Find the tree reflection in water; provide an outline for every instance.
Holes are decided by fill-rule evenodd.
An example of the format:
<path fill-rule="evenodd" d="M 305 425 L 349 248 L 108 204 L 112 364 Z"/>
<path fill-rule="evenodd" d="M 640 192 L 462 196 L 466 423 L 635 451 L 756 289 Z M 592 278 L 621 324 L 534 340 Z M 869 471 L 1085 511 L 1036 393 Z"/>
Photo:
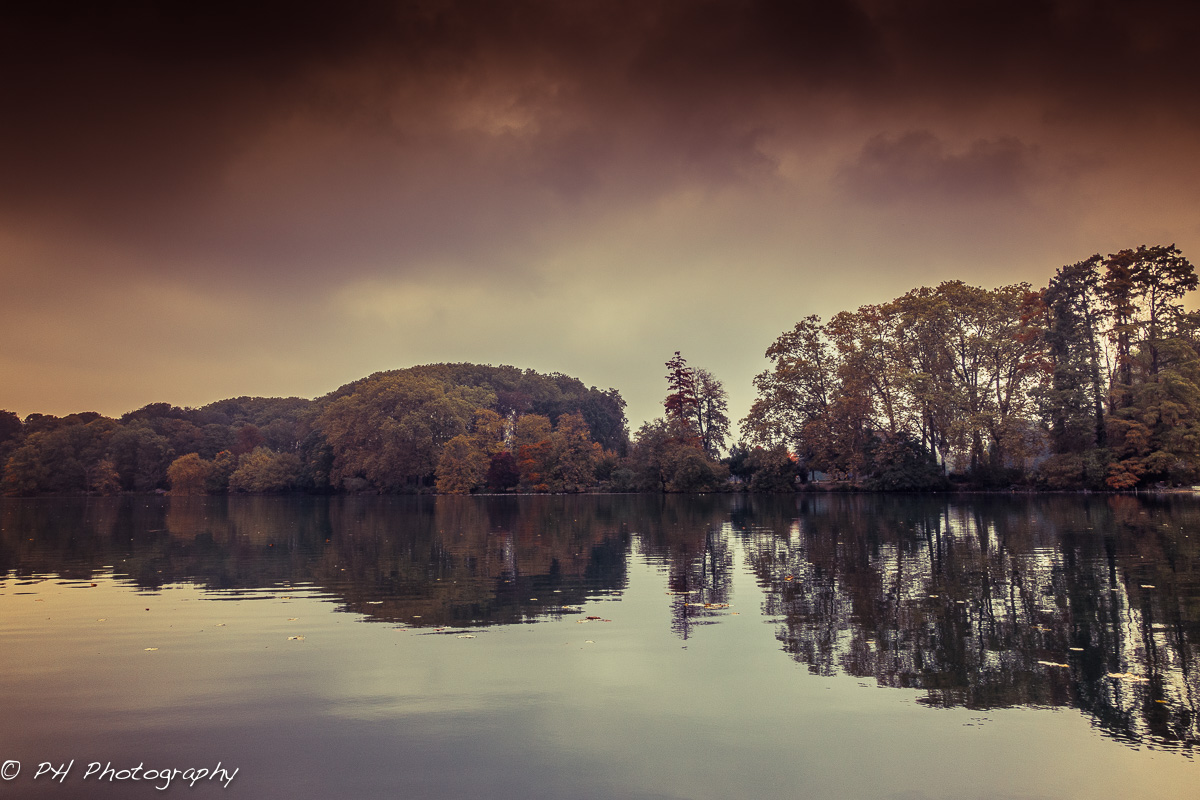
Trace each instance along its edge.
<path fill-rule="evenodd" d="M 1126 742 L 1192 750 L 1198 743 L 1197 643 L 1200 638 L 1200 505 L 1192 497 L 917 497 L 822 494 L 792 497 L 682 496 L 358 498 L 134 498 L 3 502 L 0 506 L 0 571 L 19 576 L 55 574 L 77 580 L 108 574 L 150 590 L 186 580 L 220 592 L 301 590 L 315 592 L 370 620 L 419 626 L 512 624 L 568 614 L 585 599 L 625 588 L 629 558 L 635 555 L 663 568 L 675 634 L 687 640 L 718 620 L 731 597 L 740 554 L 764 593 L 763 607 L 785 652 L 816 674 L 872 677 L 882 686 L 921 689 L 923 704 L 981 709 L 1024 705 L 1077 707 L 1090 715 L 1102 731 Z"/>
<path fill-rule="evenodd" d="M 766 595 L 766 612 L 779 618 L 778 637 L 785 650 L 815 673 L 874 677 L 880 685 L 924 689 L 924 704 L 982 709 L 1015 705 L 1075 706 L 1089 713 L 1106 733 L 1132 743 L 1145 742 L 1190 749 L 1197 745 L 1197 635 L 1200 631 L 1200 547 L 1200 513 L 1191 499 L 1140 499 L 1124 496 L 1093 500 L 1072 497 L 952 499 L 844 496 L 830 495 L 800 501 L 791 521 L 774 509 L 755 515 L 757 527 L 747 538 L 749 558 Z"/>

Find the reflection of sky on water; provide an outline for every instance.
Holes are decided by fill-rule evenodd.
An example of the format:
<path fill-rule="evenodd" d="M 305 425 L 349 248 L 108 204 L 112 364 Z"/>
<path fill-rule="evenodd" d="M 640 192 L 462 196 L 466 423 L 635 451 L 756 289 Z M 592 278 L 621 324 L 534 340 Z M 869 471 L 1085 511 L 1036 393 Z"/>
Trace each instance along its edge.
<path fill-rule="evenodd" d="M 0 558 L 10 577 L 0 584 L 0 682 L 7 707 L 0 743 L 18 759 L 224 760 L 244 768 L 230 791 L 246 796 L 617 797 L 822 797 L 1047 795 L 1181 796 L 1198 776 L 1190 754 L 1194 727 L 1198 560 L 1190 536 L 1198 505 L 1094 502 L 935 502 L 834 497 L 808 502 L 719 497 L 692 501 L 682 498 L 509 498 L 502 516 L 475 498 L 441 508 L 397 501 L 217 500 L 188 507 L 168 501 L 91 505 L 5 503 Z M 1147 683 L 1106 677 L 1117 672 L 1153 678 Z M 46 796 L 33 783 L 6 786 Z"/>

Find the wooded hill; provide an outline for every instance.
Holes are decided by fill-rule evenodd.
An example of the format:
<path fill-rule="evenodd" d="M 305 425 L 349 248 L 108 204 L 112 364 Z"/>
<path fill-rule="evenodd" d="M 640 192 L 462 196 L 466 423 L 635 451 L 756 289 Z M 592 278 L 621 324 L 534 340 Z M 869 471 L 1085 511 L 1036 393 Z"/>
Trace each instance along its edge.
<path fill-rule="evenodd" d="M 471 472 L 443 485 L 443 491 L 464 491 L 463 480 L 485 479 L 494 457 L 506 453 L 496 478 L 503 489 L 522 484 L 547 490 L 577 488 L 583 477 L 578 464 L 560 469 L 559 460 L 580 449 L 588 468 L 607 451 L 615 459 L 629 445 L 622 397 L 617 391 L 589 388 L 576 378 L 503 366 L 496 367 L 463 363 L 426 365 L 376 373 L 316 399 L 235 397 L 192 409 L 157 402 L 113 419 L 91 412 L 59 417 L 32 413 L 23 421 L 11 412 L 0 412 L 0 484 L 6 494 L 146 492 L 167 489 L 182 493 L 239 491 L 406 492 L 433 488 L 447 443 L 478 443 L 483 428 L 492 431 L 499 446 L 489 443 L 482 477 Z M 513 452 L 522 434 L 526 444 L 546 443 L 523 476 Z"/>

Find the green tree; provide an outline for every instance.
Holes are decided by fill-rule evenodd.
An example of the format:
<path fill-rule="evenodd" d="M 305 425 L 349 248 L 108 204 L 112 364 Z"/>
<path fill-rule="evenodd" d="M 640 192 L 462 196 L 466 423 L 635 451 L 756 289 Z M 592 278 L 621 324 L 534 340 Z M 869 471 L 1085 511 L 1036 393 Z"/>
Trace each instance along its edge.
<path fill-rule="evenodd" d="M 690 367 L 680 352 L 676 351 L 673 357 L 666 363 L 668 392 L 664 401 L 665 419 L 681 430 L 689 430 L 697 440 L 700 448 L 711 458 L 718 458 L 730 428 L 728 413 L 727 394 L 721 382 L 709 370 Z"/>
<path fill-rule="evenodd" d="M 1050 431 L 1051 450 L 1054 454 L 1082 453 L 1105 445 L 1105 385 L 1101 343 L 1103 333 L 1100 326 L 1103 314 L 1100 291 L 1099 254 L 1059 269 L 1041 294 L 1042 323 L 1048 379 L 1038 394 L 1039 407 Z"/>
<path fill-rule="evenodd" d="M 694 379 L 696 402 L 696 425 L 702 449 L 709 457 L 714 459 L 719 457 L 730 431 L 730 421 L 728 414 L 727 394 L 721 382 L 707 369 L 699 368 L 694 371 Z"/>
<path fill-rule="evenodd" d="M 1116 374 L 1112 394 L 1113 409 L 1125 408 L 1132 404 L 1135 390 L 1135 375 L 1139 370 L 1152 381 L 1160 370 L 1160 349 L 1164 341 L 1178 336 L 1180 325 L 1188 320 L 1180 302 L 1184 295 L 1197 287 L 1197 278 L 1193 266 L 1173 244 L 1122 250 L 1105 259 L 1101 291 L 1112 317 L 1111 335 L 1116 347 Z"/>
<path fill-rule="evenodd" d="M 492 457 L 500 453 L 503 447 L 508 422 L 493 410 L 476 409 L 469 434 L 460 434 L 446 443 L 440 454 L 437 469 L 437 490 L 442 493 L 455 494 L 466 494 L 482 486 L 486 480 Z"/>
<path fill-rule="evenodd" d="M 959 443 L 958 404 L 953 372 L 953 354 L 947 342 L 951 334 L 951 316 L 948 312 L 946 298 L 932 288 L 922 287 L 911 291 L 889 304 L 899 316 L 896 331 L 900 378 L 917 423 L 922 444 L 939 457 L 943 473 L 947 472 L 952 452 Z"/>
<path fill-rule="evenodd" d="M 83 493 L 91 491 L 117 425 L 114 421 L 95 414 L 72 415 L 27 436 L 11 455 L 5 469 L 5 493 L 23 495 L 41 493 Z"/>
<path fill-rule="evenodd" d="M 767 349 L 766 356 L 772 363 L 771 368 L 755 377 L 754 384 L 757 395 L 748 415 L 741 422 L 742 430 L 750 444 L 768 448 L 782 444 L 799 451 L 805 449 L 806 434 L 811 435 L 815 430 L 812 424 L 823 416 L 829 407 L 836 373 L 825 330 L 818 316 L 809 316 L 797 323 L 792 331 L 784 333 Z"/>
<path fill-rule="evenodd" d="M 291 453 L 277 453 L 264 446 L 260 446 L 250 453 L 240 457 L 238 467 L 230 477 L 229 486 L 231 491 L 258 493 L 273 493 L 289 491 L 295 487 L 300 479 L 301 463 L 298 457 Z"/>
<path fill-rule="evenodd" d="M 114 495 L 120 492 L 120 477 L 111 459 L 103 458 L 97 462 L 89 472 L 88 483 L 88 489 L 90 493 L 107 496 Z"/>
<path fill-rule="evenodd" d="M 838 373 L 841 384 L 851 380 L 860 384 L 859 393 L 870 399 L 871 428 L 883 428 L 892 435 L 905 427 L 903 396 L 902 369 L 903 362 L 898 353 L 899 337 L 897 330 L 901 317 L 894 304 L 861 306 L 856 312 L 841 312 L 833 317 L 827 325 L 828 335 L 838 354 Z"/>
<path fill-rule="evenodd" d="M 473 420 L 471 424 L 471 437 L 479 448 L 489 457 L 503 450 L 509 425 L 507 420 L 491 409 L 481 408 L 475 411 Z"/>
<path fill-rule="evenodd" d="M 461 434 L 449 440 L 443 448 L 438 462 L 436 486 L 439 493 L 450 494 L 468 494 L 485 482 L 490 461 L 489 456 L 474 437 Z"/>
<path fill-rule="evenodd" d="M 442 385 L 481 389 L 492 399 L 480 405 L 490 408 L 503 417 L 537 414 L 548 417 L 554 424 L 563 413 L 582 413 L 590 428 L 592 439 L 601 443 L 604 447 L 621 451 L 627 443 L 628 436 L 624 414 L 625 403 L 617 391 L 587 388 L 578 379 L 557 373 L 547 375 L 510 366 L 494 366 L 461 363 L 423 365 L 401 370 L 380 373 L 345 386 L 330 395 L 329 401 L 360 390 L 363 385 L 393 377 L 434 381 Z"/>
<path fill-rule="evenodd" d="M 231 477 L 238 467 L 238 458 L 229 450 L 222 450 L 215 455 L 209 465 L 205 483 L 207 493 L 224 493 L 228 491 Z"/>
<path fill-rule="evenodd" d="M 1189 483 L 1197 479 L 1200 441 L 1200 370 L 1196 318 L 1183 310 L 1183 297 L 1198 286 L 1193 266 L 1174 245 L 1123 250 L 1105 259 L 1101 291 L 1112 320 L 1110 336 L 1115 346 L 1116 368 L 1109 397 L 1111 408 L 1106 425 L 1107 443 L 1113 451 L 1106 482 L 1110 488 L 1124 489 L 1151 482 Z"/>
<path fill-rule="evenodd" d="M 596 464 L 602 453 L 600 445 L 591 441 L 590 430 L 582 415 L 577 413 L 560 415 L 553 438 L 553 458 L 552 481 L 556 491 L 578 492 L 586 489 L 594 484 Z"/>
<path fill-rule="evenodd" d="M 357 383 L 351 391 L 328 402 L 316 423 L 332 453 L 331 482 L 338 486 L 348 479 L 361 478 L 378 490 L 393 491 L 425 483 L 435 472 L 442 446 L 456 436 L 466 433 L 475 409 L 488 406 L 494 398 L 487 389 L 446 384 L 433 378 L 404 373 L 385 373 Z"/>
<path fill-rule="evenodd" d="M 1159 369 L 1155 379 L 1135 384 L 1128 406 L 1116 410 L 1108 419 L 1108 434 L 1114 457 L 1109 466 L 1108 487 L 1116 489 L 1128 489 L 1143 483 L 1162 481 L 1174 484 L 1190 484 L 1200 480 L 1200 356 L 1195 347 L 1177 339 L 1157 342 Z"/>
<path fill-rule="evenodd" d="M 12 453 L 16 448 L 24 432 L 22 422 L 18 415 L 10 411 L 0 410 L 0 486 L 2 486 L 6 465 Z"/>
<path fill-rule="evenodd" d="M 212 467 L 211 463 L 201 459 L 198 453 L 189 453 L 174 460 L 168 468 L 167 473 L 171 495 L 198 495 L 206 493 L 206 484 Z"/>
<path fill-rule="evenodd" d="M 4 474 L 4 494 L 11 496 L 26 496 L 38 493 L 47 482 L 47 469 L 40 456 L 41 443 L 47 434 L 43 432 L 36 432 L 28 435 L 20 447 L 16 448 L 7 461 Z"/>
<path fill-rule="evenodd" d="M 800 468 L 797 458 L 781 445 L 777 445 L 771 448 L 756 447 L 747 454 L 746 467 L 750 474 L 749 489 L 756 493 L 791 493 L 796 491 L 796 481 Z"/>
<path fill-rule="evenodd" d="M 627 461 L 636 487 L 643 491 L 682 492 L 710 491 L 721 487 L 728 478 L 728 469 L 708 458 L 700 448 L 692 430 L 670 421 L 661 418 L 643 424 L 637 433 Z"/>
<path fill-rule="evenodd" d="M 907 432 L 901 432 L 885 436 L 873 446 L 871 476 L 867 483 L 868 488 L 885 491 L 921 491 L 945 488 L 946 482 L 933 455 L 917 439 Z"/>
<path fill-rule="evenodd" d="M 121 478 L 122 488 L 129 491 L 147 492 L 166 487 L 166 471 L 174 456 L 167 439 L 157 433 L 144 421 L 135 421 L 124 425 L 113 433 L 109 446 L 110 456 Z"/>
<path fill-rule="evenodd" d="M 18 415 L 13 412 L 5 410 L 0 410 L 0 445 L 3 445 L 20 437 L 23 431 L 23 425 L 21 420 Z"/>

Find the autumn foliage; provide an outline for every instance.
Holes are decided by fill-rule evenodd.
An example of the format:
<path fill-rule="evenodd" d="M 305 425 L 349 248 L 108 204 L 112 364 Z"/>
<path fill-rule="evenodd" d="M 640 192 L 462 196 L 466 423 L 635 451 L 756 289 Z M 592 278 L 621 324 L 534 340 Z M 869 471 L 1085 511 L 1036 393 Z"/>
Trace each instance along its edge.
<path fill-rule="evenodd" d="M 1131 489 L 1153 484 L 1187 484 L 1200 480 L 1200 317 L 1184 308 L 1183 299 L 1198 286 L 1194 268 L 1173 245 L 1131 249 L 1065 266 L 1041 290 L 1024 283 L 985 289 L 955 281 L 915 289 L 892 301 L 834 315 L 827 323 L 810 315 L 777 339 L 765 353 L 772 366 L 754 380 L 759 394 L 741 427 L 752 446 L 784 446 L 799 456 L 806 473 L 869 488 L 934 489 L 952 482 L 981 488 L 1029 484 L 1051 489 Z"/>
<path fill-rule="evenodd" d="M 615 390 L 590 389 L 571 376 L 471 364 L 434 364 L 374 374 L 317 399 L 232 397 L 194 410 L 156 402 L 114 420 L 92 412 L 61 417 L 33 414 L 22 420 L 10 412 L 0 412 L 0 487 L 8 495 L 169 491 L 179 494 L 242 492 L 367 492 L 476 491 L 489 484 L 501 491 L 524 485 L 548 491 L 576 491 L 593 486 L 592 462 L 603 448 L 623 453 L 628 446 L 623 400 Z M 513 476 L 519 444 L 536 445 L 547 440 L 538 470 Z M 527 418 L 542 420 L 534 441 L 518 442 L 513 430 Z"/>

